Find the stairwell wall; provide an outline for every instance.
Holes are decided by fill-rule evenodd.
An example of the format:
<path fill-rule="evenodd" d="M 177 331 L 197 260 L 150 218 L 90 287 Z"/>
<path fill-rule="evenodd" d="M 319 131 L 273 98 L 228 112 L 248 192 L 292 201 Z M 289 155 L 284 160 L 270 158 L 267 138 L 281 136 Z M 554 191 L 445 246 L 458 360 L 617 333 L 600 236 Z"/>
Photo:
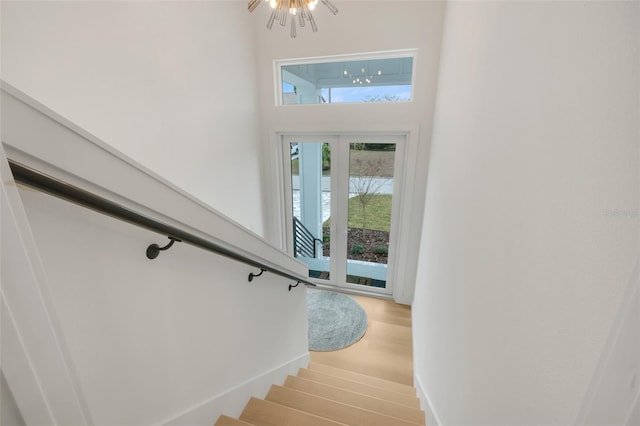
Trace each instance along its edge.
<path fill-rule="evenodd" d="M 612 332 L 633 337 L 638 316 L 629 303 L 628 328 L 614 328 L 615 320 L 635 278 L 633 273 L 639 254 L 639 206 L 640 26 L 640 2 L 450 2 L 446 14 L 417 285 L 413 308 L 415 374 L 429 417 L 440 425 L 536 425 L 582 424 L 577 418 L 601 358 Z M 628 403 L 637 397 L 638 339 L 621 340 L 613 355 L 626 363 L 605 370 L 617 376 L 604 379 L 597 395 Z M 597 400 L 587 421 L 609 419 L 607 424 L 621 424 L 630 406 L 620 409 Z"/>
<path fill-rule="evenodd" d="M 243 2 L 1 2 L 2 79 L 66 118 L 53 129 L 47 117 L 13 101 L 9 109 L 3 92 L 3 142 L 45 164 L 57 166 L 81 183 L 91 182 L 110 196 L 119 194 L 135 203 L 153 199 L 158 214 L 203 231 L 206 227 L 215 238 L 237 235 L 245 242 L 259 239 L 237 225 L 262 233 L 262 198 L 257 130 L 260 124 L 257 103 L 252 21 Z M 43 279 L 33 283 L 33 292 L 48 294 L 47 314 L 59 324 L 57 338 L 65 349 L 70 369 L 87 410 L 88 423 L 99 425 L 132 424 L 211 424 L 221 412 L 236 416 L 250 395 L 263 396 L 269 386 L 308 362 L 305 289 L 287 292 L 289 282 L 269 274 L 250 284 L 245 277 L 256 270 L 180 243 L 152 263 L 143 256 L 148 243 L 161 243 L 166 238 L 27 189 L 20 191 L 18 210 L 26 212 L 21 231 L 35 240 L 36 254 L 22 263 L 42 264 Z M 6 253 L 23 251 L 3 237 L 2 287 L 23 291 L 24 283 L 8 280 L 12 266 Z M 24 349 L 42 355 L 56 350 L 37 337 L 28 323 L 15 327 L 25 340 L 30 333 L 32 345 Z M 43 306 L 39 299 L 14 300 L 11 305 L 26 319 Z M 26 420 L 30 401 L 16 393 L 16 402 Z M 146 168 L 139 173 L 131 160 L 121 170 L 121 152 Z M 217 214 L 177 189 L 176 185 L 224 214 Z M 126 181 L 131 174 L 156 182 L 143 190 L 139 180 Z M 270 248 L 263 242 L 241 248 L 269 253 Z M 95 162 L 85 154 L 86 146 L 106 157 Z M 22 378 L 7 374 L 10 387 Z M 36 378 L 47 366 L 34 366 Z M 278 251 L 274 258 L 286 257 Z"/>
<path fill-rule="evenodd" d="M 269 273 L 249 284 L 246 278 L 252 268 L 185 244 L 177 244 L 152 262 L 143 256 L 146 244 L 159 239 L 157 235 L 43 194 L 27 190 L 20 193 L 47 274 L 54 307 L 61 324 L 83 395 L 95 425 L 134 425 L 157 424 L 184 425 L 211 425 L 221 413 L 237 416 L 250 395 L 263 396 L 271 383 L 279 381 L 307 363 L 306 326 L 306 300 L 304 287 L 288 293 L 288 282 Z"/>
<path fill-rule="evenodd" d="M 164 244 L 166 237 L 27 188 L 16 187 L 3 160 L 3 191 L 12 197 L 3 197 L 1 252 L 2 311 L 2 369 L 22 415 L 28 424 L 148 424 L 187 425 L 209 424 L 222 413 L 237 415 L 250 396 L 263 396 L 270 384 L 280 381 L 308 362 L 305 287 L 288 292 L 289 281 L 269 273 L 249 284 L 247 276 L 256 269 L 180 242 L 152 262 L 144 254 L 150 243 Z M 307 269 L 294 259 L 272 248 L 260 238 L 126 159 L 103 143 L 41 107 L 24 102 L 2 90 L 2 140 L 10 158 L 112 200 L 142 214 L 194 234 L 235 250 L 303 277 Z M 82 163 L 68 160 L 66 152 L 76 152 L 84 158 Z"/>
<path fill-rule="evenodd" d="M 257 133 L 261 122 L 258 107 L 255 50 L 253 42 L 254 23 L 241 2 L 226 1 L 204 2 L 80 2 L 76 1 L 40 2 L 3 1 L 1 5 L 1 73 L 2 79 L 140 163 L 258 234 L 263 234 L 263 219 L 260 161 Z"/>

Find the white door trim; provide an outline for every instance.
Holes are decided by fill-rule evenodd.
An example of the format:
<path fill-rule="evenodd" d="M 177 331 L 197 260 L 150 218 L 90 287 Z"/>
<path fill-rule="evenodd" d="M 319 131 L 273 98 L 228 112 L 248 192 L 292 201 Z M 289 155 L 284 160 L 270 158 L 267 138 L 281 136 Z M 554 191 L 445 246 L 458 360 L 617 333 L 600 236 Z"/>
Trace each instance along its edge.
<path fill-rule="evenodd" d="M 272 244 L 286 252 L 286 243 L 285 239 L 286 225 L 284 206 L 283 167 L 282 136 L 289 134 L 301 135 L 320 134 L 331 136 L 338 134 L 388 134 L 405 135 L 406 139 L 404 158 L 402 198 L 399 211 L 401 218 L 398 233 L 397 267 L 395 273 L 395 283 L 393 291 L 393 299 L 398 303 L 410 305 L 413 300 L 416 272 L 419 254 L 418 250 L 420 238 L 424 206 L 416 202 L 415 192 L 423 193 L 422 183 L 415 180 L 416 176 L 425 174 L 426 165 L 420 152 L 429 147 L 420 147 L 420 126 L 418 122 L 391 122 L 387 123 L 375 122 L 365 124 L 342 122 L 335 122 L 327 124 L 289 123 L 282 123 L 269 126 L 268 131 L 269 146 L 265 154 L 265 185 L 269 195 L 266 199 L 266 227 L 267 235 Z"/>
<path fill-rule="evenodd" d="M 400 269 L 396 264 L 399 250 L 398 239 L 399 230 L 402 222 L 403 188 L 404 178 L 405 148 L 408 136 L 407 132 L 350 132 L 321 132 L 301 134 L 297 132 L 279 132 L 278 149 L 282 163 L 280 172 L 282 193 L 277 197 L 283 200 L 284 235 L 285 239 L 284 246 L 287 252 L 293 256 L 293 215 L 290 161 L 290 143 L 316 142 L 330 143 L 332 152 L 331 187 L 332 196 L 331 201 L 331 217 L 345 219 L 337 223 L 332 222 L 331 237 L 330 280 L 310 279 L 320 285 L 330 285 L 343 290 L 380 296 L 393 296 L 397 276 L 396 271 Z M 390 252 L 388 261 L 387 284 L 385 288 L 369 287 L 345 282 L 341 277 L 346 277 L 346 262 L 341 261 L 347 259 L 346 244 L 342 244 L 346 238 L 347 232 L 346 219 L 348 215 L 349 175 L 349 147 L 354 138 L 373 143 L 392 143 L 397 144 L 394 159 L 394 180 L 392 204 L 392 219 L 390 237 Z"/>

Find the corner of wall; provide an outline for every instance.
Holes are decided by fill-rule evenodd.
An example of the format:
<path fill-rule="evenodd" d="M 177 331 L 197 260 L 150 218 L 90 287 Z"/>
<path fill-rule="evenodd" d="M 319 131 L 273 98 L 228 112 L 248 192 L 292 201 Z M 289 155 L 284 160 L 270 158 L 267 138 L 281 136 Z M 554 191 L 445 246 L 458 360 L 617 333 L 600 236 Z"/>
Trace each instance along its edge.
<path fill-rule="evenodd" d="M 420 407 L 425 413 L 426 424 L 433 426 L 438 426 L 443 425 L 439 417 L 436 412 L 431 400 L 430 400 L 426 391 L 420 379 L 417 374 L 414 374 L 414 385 L 417 391 L 420 402 Z"/>

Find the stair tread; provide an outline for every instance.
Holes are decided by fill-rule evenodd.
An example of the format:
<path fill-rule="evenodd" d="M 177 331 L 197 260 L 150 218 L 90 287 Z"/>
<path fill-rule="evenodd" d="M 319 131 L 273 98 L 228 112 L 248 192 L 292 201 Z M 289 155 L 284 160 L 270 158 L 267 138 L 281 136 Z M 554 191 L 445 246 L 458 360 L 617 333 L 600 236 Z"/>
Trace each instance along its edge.
<path fill-rule="evenodd" d="M 294 376 L 289 376 L 284 383 L 284 387 L 360 408 L 404 420 L 421 425 L 425 425 L 425 413 L 418 409 L 405 406 L 393 402 L 328 385 L 323 383 L 317 382 Z"/>
<path fill-rule="evenodd" d="M 312 414 L 317 416 L 353 426 L 416 426 L 416 424 L 408 421 L 378 413 L 361 408 L 291 389 L 275 385 L 271 388 L 265 399 L 275 403 Z"/>
<path fill-rule="evenodd" d="M 360 383 L 368 384 L 402 393 L 406 393 L 415 397 L 416 392 L 414 387 L 400 383 L 391 381 L 373 376 L 354 372 L 334 367 L 324 364 L 311 362 L 309 365 L 308 369 L 334 376 L 339 377 Z"/>
<path fill-rule="evenodd" d="M 418 398 L 414 395 L 410 395 L 366 384 L 355 382 L 342 378 L 329 375 L 316 371 L 305 369 L 300 369 L 297 376 L 305 379 L 322 383 L 365 395 L 393 402 L 397 404 L 419 409 L 420 405 Z"/>
<path fill-rule="evenodd" d="M 251 424 L 240 420 L 229 417 L 225 415 L 221 415 L 217 422 L 216 421 L 215 426 L 252 426 Z"/>
<path fill-rule="evenodd" d="M 341 423 L 333 421 L 276 403 L 255 398 L 251 398 L 240 416 L 240 420 L 244 421 L 256 426 L 298 426 L 302 425 L 309 426 L 329 426 L 344 425 Z"/>

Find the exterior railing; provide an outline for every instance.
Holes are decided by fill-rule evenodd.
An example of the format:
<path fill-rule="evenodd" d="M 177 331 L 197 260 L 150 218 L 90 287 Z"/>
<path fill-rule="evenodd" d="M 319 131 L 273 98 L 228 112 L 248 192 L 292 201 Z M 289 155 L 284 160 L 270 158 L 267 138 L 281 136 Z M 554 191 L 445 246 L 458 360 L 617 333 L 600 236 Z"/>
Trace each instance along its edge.
<path fill-rule="evenodd" d="M 322 241 L 314 236 L 304 225 L 298 218 L 294 217 L 293 223 L 294 231 L 294 253 L 296 257 L 303 256 L 305 257 L 316 258 L 317 242 L 319 242 L 322 246 Z"/>

